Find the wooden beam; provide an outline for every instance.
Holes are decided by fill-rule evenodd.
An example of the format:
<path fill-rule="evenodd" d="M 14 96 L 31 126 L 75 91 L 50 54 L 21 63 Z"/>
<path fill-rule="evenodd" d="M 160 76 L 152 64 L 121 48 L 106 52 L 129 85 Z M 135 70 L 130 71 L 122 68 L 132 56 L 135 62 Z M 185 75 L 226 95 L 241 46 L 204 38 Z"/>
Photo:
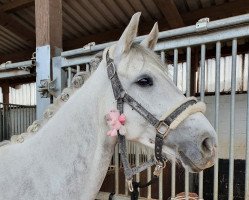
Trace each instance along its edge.
<path fill-rule="evenodd" d="M 0 79 L 0 86 L 1 88 L 3 84 L 7 84 L 12 87 L 16 86 L 17 85 L 30 83 L 34 83 L 36 81 L 36 77 L 35 75 L 31 75 L 27 77 L 26 75 L 25 78 L 20 77 L 12 79 Z"/>
<path fill-rule="evenodd" d="M 158 7 L 161 11 L 171 28 L 176 28 L 184 26 L 184 23 L 182 18 L 173 0 L 155 0 L 156 4 L 157 2 Z"/>
<path fill-rule="evenodd" d="M 1 26 L 7 29 L 16 35 L 20 37 L 24 40 L 27 41 L 25 42 L 31 46 L 34 46 L 35 42 L 35 35 L 33 31 L 31 31 L 18 21 L 13 18 L 12 16 L 8 15 L 3 12 L 0 12 L 0 26 Z"/>
<path fill-rule="evenodd" d="M 70 49 L 83 47 L 85 45 L 91 42 L 95 42 L 97 44 L 118 40 L 121 35 L 123 32 L 125 27 L 121 27 L 123 28 L 114 29 L 109 31 L 98 33 L 99 34 L 85 36 L 72 40 L 63 41 L 63 44 L 64 50 L 68 50 Z M 139 35 L 141 35 L 148 34 L 152 28 L 154 24 L 154 22 L 148 22 L 146 23 L 141 23 L 139 26 Z M 164 19 L 158 21 L 159 26 L 159 30 L 162 31 L 168 29 L 168 24 Z"/>
<path fill-rule="evenodd" d="M 195 24 L 198 20 L 205 17 L 209 17 L 212 20 L 223 18 L 231 17 L 232 16 L 239 15 L 243 14 L 248 13 L 249 9 L 249 1 L 247 0 L 235 0 L 237 1 L 233 1 L 210 7 L 196 10 L 191 12 L 185 13 L 182 14 L 182 17 L 185 23 L 186 24 L 191 25 Z"/>
<path fill-rule="evenodd" d="M 36 46 L 38 47 L 46 45 L 51 45 L 52 55 L 54 51 L 55 53 L 56 48 L 62 49 L 62 0 L 35 0 L 36 25 Z"/>
<path fill-rule="evenodd" d="M 34 0 L 14 0 L 16 1 L 11 1 L 4 4 L 0 6 L 0 11 L 9 12 L 18 11 L 16 10 L 22 9 L 28 7 L 32 5 L 34 5 Z"/>

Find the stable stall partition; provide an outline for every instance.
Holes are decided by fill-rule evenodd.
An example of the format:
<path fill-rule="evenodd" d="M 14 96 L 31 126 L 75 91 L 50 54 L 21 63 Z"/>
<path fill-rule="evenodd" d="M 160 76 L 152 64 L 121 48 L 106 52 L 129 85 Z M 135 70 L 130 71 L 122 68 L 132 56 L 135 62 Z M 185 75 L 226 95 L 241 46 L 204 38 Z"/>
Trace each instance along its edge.
<path fill-rule="evenodd" d="M 189 199 L 191 194 L 196 192 L 196 199 L 202 200 L 243 199 L 249 199 L 249 136 L 248 122 L 249 108 L 249 98 L 247 95 L 248 80 L 249 26 L 249 14 L 234 17 L 211 22 L 206 19 L 199 21 L 196 25 L 163 32 L 159 32 L 159 42 L 154 50 L 165 64 L 165 71 L 182 92 L 188 97 L 193 95 L 207 103 L 207 117 L 214 127 L 218 135 L 219 141 L 219 154 L 215 163 L 214 167 L 198 174 L 192 174 L 178 166 L 177 161 L 173 160 L 167 166 L 155 186 L 150 186 L 146 189 L 141 190 L 140 195 L 148 199 Z M 70 88 L 73 75 L 82 71 L 90 76 L 93 71 L 91 62 L 94 61 L 94 55 L 113 44 L 114 42 L 96 45 L 92 43 L 83 48 L 62 52 L 60 56 L 53 58 L 54 77 L 58 80 L 56 87 L 60 93 L 64 87 L 69 86 Z M 120 155 L 117 145 L 107 176 L 109 188 L 101 187 L 107 191 L 112 192 L 116 195 L 123 194 L 128 199 L 129 192 L 124 180 L 122 165 L 120 161 Z M 130 164 L 136 166 L 150 158 L 153 153 L 146 151 L 135 144 L 129 142 L 127 146 Z M 150 179 L 154 168 L 150 168 L 143 173 L 134 177 L 136 181 L 140 180 L 145 181 Z M 243 138 L 244 146 L 238 147 L 238 138 Z M 240 176 L 236 178 L 237 169 L 233 166 L 239 166 L 241 171 Z M 145 36 L 141 36 L 136 39 L 137 43 L 142 40 Z M 240 148 L 241 153 L 239 155 L 236 148 Z M 99 194 L 109 196 L 106 193 Z M 240 120 L 235 116 L 240 116 Z M 184 192 L 179 196 L 179 192 Z"/>

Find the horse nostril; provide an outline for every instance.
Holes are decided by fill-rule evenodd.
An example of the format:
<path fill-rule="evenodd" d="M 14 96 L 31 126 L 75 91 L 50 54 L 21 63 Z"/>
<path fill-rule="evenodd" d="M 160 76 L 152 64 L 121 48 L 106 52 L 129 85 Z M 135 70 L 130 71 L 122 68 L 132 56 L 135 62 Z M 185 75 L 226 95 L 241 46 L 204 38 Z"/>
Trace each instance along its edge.
<path fill-rule="evenodd" d="M 211 138 L 205 138 L 202 142 L 201 146 L 203 153 L 210 155 L 208 154 L 212 153 L 214 146 L 214 144 Z"/>

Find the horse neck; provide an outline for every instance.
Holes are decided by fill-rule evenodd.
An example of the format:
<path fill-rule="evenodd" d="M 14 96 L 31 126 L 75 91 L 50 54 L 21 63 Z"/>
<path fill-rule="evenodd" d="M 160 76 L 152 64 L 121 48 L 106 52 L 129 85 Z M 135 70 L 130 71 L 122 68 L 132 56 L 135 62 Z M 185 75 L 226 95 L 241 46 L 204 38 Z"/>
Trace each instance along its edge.
<path fill-rule="evenodd" d="M 38 151 L 34 151 L 34 156 L 41 157 L 38 159 L 44 158 L 42 162 L 51 164 L 60 168 L 64 166 L 59 176 L 62 177 L 72 177 L 71 179 L 75 191 L 75 188 L 79 188 L 78 192 L 82 194 L 84 198 L 82 199 L 93 199 L 96 194 L 99 190 L 107 171 L 114 149 L 117 140 L 106 136 L 107 128 L 105 124 L 103 111 L 101 102 L 106 91 L 102 89 L 111 86 L 107 79 L 106 70 L 105 66 L 99 66 L 98 70 L 92 75 L 82 88 L 77 91 L 69 100 L 42 129 L 38 132 L 36 137 L 30 139 L 30 144 L 35 146 L 39 145 Z M 45 154 L 50 155 L 51 153 L 53 154 L 52 159 L 50 162 Z"/>

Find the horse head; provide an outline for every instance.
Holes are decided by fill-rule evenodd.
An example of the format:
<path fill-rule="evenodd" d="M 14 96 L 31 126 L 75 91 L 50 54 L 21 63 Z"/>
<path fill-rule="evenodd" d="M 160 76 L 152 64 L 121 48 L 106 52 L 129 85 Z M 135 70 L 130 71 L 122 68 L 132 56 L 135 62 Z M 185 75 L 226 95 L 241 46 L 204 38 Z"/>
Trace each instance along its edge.
<path fill-rule="evenodd" d="M 116 44 L 105 50 L 103 56 L 103 62 L 107 62 L 111 59 L 111 64 L 115 66 L 115 71 L 107 73 L 116 73 L 120 82 L 120 86 L 115 81 L 106 88 L 106 94 L 103 100 L 106 104 L 105 113 L 116 107 L 116 100 L 119 98 L 112 94 L 116 86 L 110 86 L 116 83 L 117 87 L 122 86 L 123 98 L 126 98 L 123 105 L 123 112 L 126 117 L 125 127 L 126 131 L 125 136 L 127 140 L 136 141 L 150 148 L 155 148 L 155 138 L 160 128 L 167 129 L 167 133 L 162 138 L 162 154 L 169 159 L 175 158 L 181 162 L 183 166 L 193 172 L 198 172 L 213 165 L 217 152 L 217 137 L 214 129 L 202 112 L 205 108 L 204 103 L 197 103 L 188 107 L 187 102 L 192 101 L 185 97 L 179 89 L 174 84 L 165 70 L 166 66 L 153 51 L 158 39 L 158 27 L 157 22 L 148 36 L 139 44 L 134 43 L 137 33 L 140 13 L 135 13 L 129 24 Z M 135 102 L 128 102 L 127 98 L 124 94 L 128 94 L 154 118 L 161 122 L 162 116 L 168 117 L 170 113 L 180 111 L 172 123 L 175 125 L 168 127 L 164 127 L 158 124 L 151 122 L 150 116 L 142 116 L 148 114 L 141 114 L 136 106 L 130 106 Z M 187 104 L 185 109 L 181 111 L 181 106 Z"/>

